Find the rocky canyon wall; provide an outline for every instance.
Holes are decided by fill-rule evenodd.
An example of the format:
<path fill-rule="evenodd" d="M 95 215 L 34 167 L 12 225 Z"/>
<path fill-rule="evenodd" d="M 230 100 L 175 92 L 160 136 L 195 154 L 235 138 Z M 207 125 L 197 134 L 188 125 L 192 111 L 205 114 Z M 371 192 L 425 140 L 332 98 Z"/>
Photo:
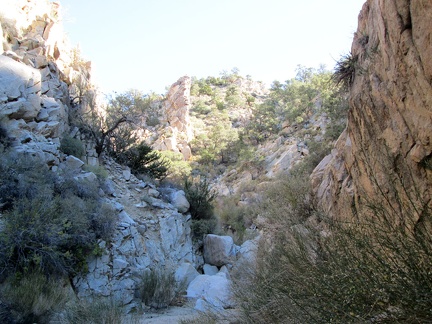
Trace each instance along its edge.
<path fill-rule="evenodd" d="M 311 177 L 315 199 L 326 212 L 337 218 L 354 220 L 358 215 L 374 215 L 366 205 L 377 204 L 387 209 L 392 216 L 402 215 L 413 230 L 429 221 L 424 218 L 431 206 L 432 176 L 432 36 L 432 2 L 428 0 L 368 0 L 364 5 L 359 15 L 358 28 L 354 36 L 351 53 L 354 78 L 350 90 L 350 109 L 347 127 L 337 142 L 333 151 L 317 167 Z"/>

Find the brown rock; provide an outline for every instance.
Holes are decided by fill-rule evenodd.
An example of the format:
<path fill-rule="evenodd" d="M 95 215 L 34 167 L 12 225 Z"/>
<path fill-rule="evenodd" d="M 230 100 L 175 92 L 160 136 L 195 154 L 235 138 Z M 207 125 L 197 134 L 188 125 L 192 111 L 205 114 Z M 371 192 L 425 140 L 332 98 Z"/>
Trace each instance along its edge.
<path fill-rule="evenodd" d="M 403 215 L 414 227 L 421 222 L 422 213 L 427 206 L 431 207 L 432 171 L 424 161 L 428 160 L 432 151 L 432 19 L 432 1 L 386 0 L 369 0 L 364 5 L 359 17 L 358 29 L 354 37 L 351 54 L 357 58 L 354 81 L 350 91 L 350 109 L 347 128 L 338 140 L 335 150 L 315 170 L 311 177 L 315 197 L 322 207 L 336 217 L 345 217 L 353 219 L 354 215 L 365 215 L 372 210 L 364 207 L 369 204 L 377 204 L 392 212 L 393 217 Z"/>

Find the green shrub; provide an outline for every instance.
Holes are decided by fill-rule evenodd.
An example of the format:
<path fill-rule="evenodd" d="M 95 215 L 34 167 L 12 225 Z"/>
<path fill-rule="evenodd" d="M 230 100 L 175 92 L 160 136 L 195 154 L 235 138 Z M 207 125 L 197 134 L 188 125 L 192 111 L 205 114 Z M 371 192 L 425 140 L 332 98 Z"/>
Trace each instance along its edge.
<path fill-rule="evenodd" d="M 236 244 L 242 244 L 246 228 L 245 223 L 250 222 L 250 218 L 253 213 L 249 206 L 239 205 L 238 202 L 240 200 L 238 195 L 235 195 L 231 197 L 225 197 L 218 201 L 217 210 L 216 214 L 219 220 L 222 224 L 222 229 L 226 231 L 226 234 L 232 236 Z"/>
<path fill-rule="evenodd" d="M 168 307 L 176 296 L 177 286 L 172 272 L 160 271 L 152 270 L 154 271 L 146 271 L 142 273 L 141 277 L 141 281 L 139 287 L 137 291 L 137 295 L 146 305 L 156 309 L 164 308 Z"/>
<path fill-rule="evenodd" d="M 39 273 L 29 273 L 20 279 L 13 276 L 9 277 L 2 285 L 0 289 L 0 322 L 5 323 L 48 323 L 52 315 L 63 307 L 68 297 L 67 291 L 64 287 L 64 283 L 58 280 L 50 279 Z"/>
<path fill-rule="evenodd" d="M 109 240 L 115 228 L 116 215 L 112 207 L 104 204 L 98 195 L 97 183 L 76 180 L 70 175 L 58 176 L 37 160 L 26 156 L 25 158 L 12 154 L 5 154 L 0 160 L 0 168 L 5 176 L 0 181 L 0 201 L 2 205 L 2 225 L 0 233 L 0 279 L 15 273 L 25 274 L 36 271 L 49 275 L 57 276 L 72 276 L 81 271 L 86 269 L 86 257 L 94 252 L 98 239 Z"/>
<path fill-rule="evenodd" d="M 102 165 L 98 165 L 96 166 L 87 164 L 82 168 L 86 171 L 94 173 L 97 177 L 98 179 L 103 181 L 104 180 L 108 178 L 108 172 Z"/>
<path fill-rule="evenodd" d="M 168 161 L 169 165 L 167 179 L 181 185 L 183 179 L 190 176 L 192 170 L 191 166 L 189 162 L 184 160 L 183 155 L 179 153 L 171 151 L 161 151 L 160 153 L 162 157 L 165 161 Z"/>
<path fill-rule="evenodd" d="M 352 55 L 351 53 L 343 55 L 336 64 L 332 78 L 338 85 L 341 84 L 344 88 L 349 89 L 352 85 L 354 81 L 356 71 L 358 68 L 358 56 Z"/>
<path fill-rule="evenodd" d="M 64 153 L 68 155 L 72 155 L 79 158 L 85 155 L 85 151 L 83 143 L 78 139 L 70 137 L 71 136 L 66 136 L 61 139 L 60 146 L 60 150 Z"/>
<path fill-rule="evenodd" d="M 212 203 L 216 196 L 216 192 L 210 188 L 210 184 L 206 178 L 199 179 L 194 181 L 195 180 L 186 179 L 184 185 L 184 189 L 186 197 L 190 204 L 190 212 L 192 219 L 199 220 L 203 219 L 208 220 L 214 218 L 214 207 Z"/>
<path fill-rule="evenodd" d="M 59 320 L 59 322 L 67 324 L 85 323 L 94 324 L 111 324 L 126 323 L 124 319 L 125 315 L 118 303 L 112 300 L 99 300 L 97 299 L 92 301 L 86 300 L 77 301 L 69 305 L 66 309 L 63 316 Z"/>
<path fill-rule="evenodd" d="M 136 145 L 129 149 L 122 155 L 121 160 L 124 161 L 130 167 L 133 174 L 138 175 L 142 174 L 158 180 L 162 180 L 168 175 L 169 162 L 164 159 L 161 154 L 154 150 L 144 142 L 139 143 L 141 144 Z"/>
<path fill-rule="evenodd" d="M 250 274 L 249 287 L 237 290 L 244 314 L 249 322 L 258 323 L 272 322 L 327 323 L 367 323 L 371 322 L 402 323 L 426 323 L 432 319 L 432 281 L 430 275 L 432 242 L 430 237 L 415 238 L 406 232 L 406 228 L 394 225 L 371 222 L 360 224 L 330 224 L 330 237 L 320 238 L 317 230 L 308 227 L 309 236 L 298 235 L 293 226 L 287 227 L 284 235 L 277 235 L 271 253 L 262 253 L 259 258 L 257 271 Z"/>
<path fill-rule="evenodd" d="M 311 166 L 305 166 L 300 174 L 293 172 L 285 179 L 281 179 L 267 188 L 262 201 L 256 206 L 258 214 L 267 220 L 266 227 L 269 233 L 259 248 L 256 269 L 249 267 L 240 272 L 242 277 L 235 277 L 235 291 L 244 321 L 248 323 L 427 323 L 432 320 L 432 278 L 429 273 L 432 266 L 432 240 L 429 234 L 430 226 L 412 219 L 412 214 L 422 205 L 421 215 L 427 223 L 431 216 L 431 210 L 420 198 L 420 193 L 415 191 L 397 192 L 383 192 L 383 199 L 362 197 L 367 207 L 350 222 L 335 221 L 326 217 L 314 208 L 309 197 L 308 171 Z M 394 195 L 401 204 L 395 209 L 389 195 Z M 402 194 L 408 194 L 409 199 L 402 200 Z M 399 186 L 405 183 L 400 179 Z"/>
<path fill-rule="evenodd" d="M 212 218 L 210 219 L 198 219 L 192 220 L 191 228 L 193 235 L 194 240 L 199 240 L 203 239 L 203 235 L 215 233 L 215 229 L 217 228 L 217 220 L 216 218 Z"/>
<path fill-rule="evenodd" d="M 210 113 L 212 109 L 211 110 L 211 106 L 206 104 L 203 100 L 198 100 L 192 108 L 191 111 L 198 114 L 206 115 Z"/>
<path fill-rule="evenodd" d="M 11 144 L 11 140 L 6 129 L 1 125 L 0 126 L 0 152 L 9 147 L 10 147 Z"/>

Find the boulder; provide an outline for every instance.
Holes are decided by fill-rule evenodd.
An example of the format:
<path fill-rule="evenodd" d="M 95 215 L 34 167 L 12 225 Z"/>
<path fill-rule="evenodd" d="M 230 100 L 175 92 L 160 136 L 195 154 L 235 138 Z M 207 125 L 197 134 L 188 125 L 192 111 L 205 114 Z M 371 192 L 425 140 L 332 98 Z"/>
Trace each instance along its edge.
<path fill-rule="evenodd" d="M 236 252 L 236 248 L 234 244 L 233 239 L 229 236 L 221 236 L 210 234 L 205 237 L 204 242 L 204 259 L 206 263 L 219 267 L 227 264 L 231 264 L 235 258 Z"/>
<path fill-rule="evenodd" d="M 81 168 L 84 164 L 85 163 L 75 156 L 69 155 L 62 164 L 63 167 L 68 170 L 73 170 L 75 171 Z"/>
<path fill-rule="evenodd" d="M 175 272 L 174 276 L 177 283 L 184 284 L 186 285 L 186 287 L 199 275 L 198 271 L 195 269 L 191 263 L 182 263 Z"/>
<path fill-rule="evenodd" d="M 205 311 L 207 307 L 212 308 L 229 308 L 235 306 L 232 298 L 231 283 L 224 272 L 212 276 L 208 275 L 201 275 L 196 277 L 190 284 L 187 289 L 187 297 L 197 299 L 196 308 Z M 202 301 L 206 302 L 204 305 Z"/>
<path fill-rule="evenodd" d="M 240 247 L 239 252 L 239 259 L 241 259 L 251 264 L 255 263 L 258 249 L 258 242 L 259 238 L 257 238 L 257 239 L 245 241 Z"/>
<path fill-rule="evenodd" d="M 171 204 L 181 213 L 185 213 L 189 210 L 190 206 L 190 205 L 187 199 L 186 200 L 185 192 L 181 190 L 180 191 L 176 191 L 171 194 L 170 199 Z"/>
<path fill-rule="evenodd" d="M 210 265 L 208 264 L 204 264 L 203 269 L 204 274 L 209 275 L 216 275 L 219 271 L 217 267 L 215 266 Z"/>
<path fill-rule="evenodd" d="M 5 102 L 15 100 L 20 97 L 27 98 L 27 95 L 34 85 L 38 85 L 39 89 L 34 89 L 30 92 L 34 93 L 38 90 L 40 91 L 41 76 L 40 71 L 20 63 L 6 56 L 0 55 L 0 102 Z"/>

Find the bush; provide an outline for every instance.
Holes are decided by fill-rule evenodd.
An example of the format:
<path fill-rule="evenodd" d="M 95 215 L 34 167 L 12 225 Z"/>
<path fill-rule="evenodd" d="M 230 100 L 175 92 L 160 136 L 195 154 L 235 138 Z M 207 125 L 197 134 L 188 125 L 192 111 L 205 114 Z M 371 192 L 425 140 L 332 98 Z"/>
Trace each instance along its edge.
<path fill-rule="evenodd" d="M 85 155 L 85 151 L 83 143 L 78 139 L 73 138 L 69 136 L 66 136 L 61 139 L 60 146 L 60 151 L 68 155 L 72 155 L 79 158 Z"/>
<path fill-rule="evenodd" d="M 9 147 L 10 147 L 11 143 L 11 139 L 10 139 L 7 131 L 4 127 L 0 125 L 0 152 Z"/>
<path fill-rule="evenodd" d="M 102 165 L 98 165 L 96 166 L 87 164 L 83 166 L 83 169 L 86 171 L 94 173 L 100 181 L 103 181 L 108 178 L 108 172 Z"/>
<path fill-rule="evenodd" d="M 250 222 L 250 217 L 252 214 L 251 208 L 249 206 L 239 205 L 238 202 L 240 200 L 238 195 L 231 197 L 225 197 L 218 202 L 217 215 L 219 220 L 222 224 L 222 227 L 226 234 L 232 236 L 236 244 L 242 244 L 246 228 L 245 224 Z"/>
<path fill-rule="evenodd" d="M 310 202 L 307 178 L 308 172 L 303 172 L 304 177 L 282 179 L 267 189 L 263 199 L 257 207 L 257 213 L 267 219 L 268 240 L 263 240 L 259 249 L 256 269 L 248 268 L 241 272 L 242 277 L 235 280 L 237 286 L 234 290 L 238 299 L 244 321 L 250 323 L 369 323 L 373 322 L 398 323 L 426 323 L 432 320 L 432 279 L 430 275 L 432 264 L 432 240 L 429 234 L 430 227 L 411 218 L 412 212 L 422 206 L 421 216 L 430 220 L 431 211 L 415 191 L 410 193 L 409 199 L 402 200 L 402 193 L 387 191 L 381 199 L 394 195 L 401 204 L 397 208 L 388 200 L 373 199 L 362 196 L 367 206 L 352 222 L 334 221 L 313 208 Z"/>
<path fill-rule="evenodd" d="M 108 301 L 100 300 L 87 301 L 81 300 L 83 301 L 78 301 L 68 306 L 63 316 L 59 320 L 59 322 L 67 324 L 83 323 L 100 324 L 113 324 L 124 323 L 124 314 L 118 303 L 112 300 L 106 300 Z"/>
<path fill-rule="evenodd" d="M 141 277 L 141 281 L 139 285 L 139 289 L 137 291 L 137 295 L 146 305 L 156 309 L 165 308 L 169 306 L 175 297 L 177 289 L 177 285 L 174 278 L 174 273 L 164 271 L 158 272 L 154 271 L 146 271 L 142 273 Z"/>
<path fill-rule="evenodd" d="M 64 287 L 63 283 L 57 280 L 50 279 L 39 273 L 29 273 L 24 277 L 19 279 L 12 276 L 2 284 L 0 291 L 0 322 L 5 323 L 48 323 L 53 313 L 63 307 L 67 299 L 67 291 Z"/>
<path fill-rule="evenodd" d="M 214 207 L 211 202 L 216 198 L 216 193 L 210 188 L 210 184 L 206 178 L 204 178 L 197 181 L 186 179 L 184 185 L 184 189 L 187 199 L 190 204 L 190 212 L 192 219 L 199 220 L 208 220 L 214 218 Z"/>
<path fill-rule="evenodd" d="M 159 180 L 163 180 L 168 174 L 169 162 L 164 159 L 161 154 L 155 151 L 149 146 L 143 142 L 129 149 L 122 155 L 121 160 L 124 160 L 129 167 L 131 168 L 131 172 L 136 175 L 147 175 L 155 179 Z"/>
<path fill-rule="evenodd" d="M 354 81 L 356 70 L 358 67 L 358 56 L 355 56 L 350 53 L 349 54 L 343 55 L 336 64 L 332 78 L 336 83 L 337 85 L 341 84 L 344 88 L 349 89 L 352 85 Z"/>
<path fill-rule="evenodd" d="M 258 259 L 258 269 L 250 277 L 249 287 L 238 290 L 242 308 L 248 321 L 256 323 L 281 322 L 359 323 L 374 322 L 409 323 L 426 323 L 432 319 L 432 281 L 429 274 L 432 263 L 431 257 L 432 243 L 430 237 L 415 238 L 406 233 L 406 228 L 395 225 L 368 222 L 349 226 L 339 223 L 330 224 L 331 235 L 326 238 L 319 237 L 319 233 L 315 229 L 307 228 L 308 237 L 299 235 L 296 227 L 288 227 L 285 235 L 277 237 L 271 253 L 263 253 Z"/>
<path fill-rule="evenodd" d="M 0 180 L 0 203 L 2 203 L 2 225 L 0 233 L 0 279 L 16 273 L 24 274 L 35 271 L 54 276 L 73 276 L 77 273 L 86 269 L 86 257 L 92 253 L 97 247 L 97 239 L 109 240 L 113 232 L 116 219 L 113 208 L 103 203 L 97 193 L 98 189 L 97 184 L 86 181 L 79 181 L 67 175 L 60 177 L 38 161 L 28 157 L 24 158 L 11 154 L 6 154 L 0 160 L 0 169 L 5 177 Z"/>
<path fill-rule="evenodd" d="M 185 161 L 182 154 L 177 152 L 169 151 L 162 151 L 160 153 L 163 159 L 168 162 L 169 165 L 167 179 L 176 183 L 181 184 L 184 178 L 190 176 L 192 170 L 191 166 L 189 162 Z"/>
<path fill-rule="evenodd" d="M 203 235 L 210 234 L 214 233 L 217 226 L 217 220 L 216 218 L 213 218 L 209 219 L 198 219 L 192 220 L 191 228 L 193 235 L 194 240 L 199 240 L 203 239 Z"/>

